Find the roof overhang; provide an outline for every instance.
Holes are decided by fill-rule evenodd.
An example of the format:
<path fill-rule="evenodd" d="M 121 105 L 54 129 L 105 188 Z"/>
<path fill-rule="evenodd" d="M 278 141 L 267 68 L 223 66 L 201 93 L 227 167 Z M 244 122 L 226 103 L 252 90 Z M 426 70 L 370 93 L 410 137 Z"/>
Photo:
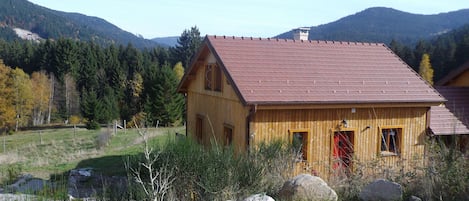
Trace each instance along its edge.
<path fill-rule="evenodd" d="M 294 103 L 290 102 L 286 103 L 278 103 L 273 102 L 269 103 L 265 102 L 252 102 L 247 105 L 255 105 L 258 110 L 286 109 L 321 109 L 344 108 L 386 108 L 409 107 L 427 107 L 436 106 L 441 104 L 444 102 L 298 102 Z"/>

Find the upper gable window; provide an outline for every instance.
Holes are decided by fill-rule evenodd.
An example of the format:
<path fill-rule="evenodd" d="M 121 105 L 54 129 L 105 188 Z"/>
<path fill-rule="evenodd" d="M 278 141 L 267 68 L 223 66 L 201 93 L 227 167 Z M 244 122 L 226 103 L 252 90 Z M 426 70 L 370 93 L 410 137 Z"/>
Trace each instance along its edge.
<path fill-rule="evenodd" d="M 206 64 L 205 67 L 205 73 L 204 78 L 205 76 L 204 85 L 206 90 L 218 91 L 222 91 L 222 75 L 221 70 L 217 64 L 215 63 L 211 64 Z"/>

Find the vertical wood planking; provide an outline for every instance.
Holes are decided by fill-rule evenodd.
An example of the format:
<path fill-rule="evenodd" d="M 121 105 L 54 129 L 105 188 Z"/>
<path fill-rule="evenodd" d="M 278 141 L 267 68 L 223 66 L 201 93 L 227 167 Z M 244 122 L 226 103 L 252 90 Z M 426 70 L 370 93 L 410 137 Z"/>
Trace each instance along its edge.
<path fill-rule="evenodd" d="M 411 158 L 416 157 L 422 157 L 424 149 L 423 144 L 416 143 L 420 135 L 425 133 L 425 128 L 426 108 L 357 108 L 355 113 L 351 113 L 351 109 L 332 109 L 284 110 L 261 110 L 257 111 L 255 121 L 255 143 L 277 139 L 288 141 L 288 133 L 289 129 L 305 129 L 309 131 L 311 136 L 309 154 L 309 165 L 323 177 L 327 177 L 330 170 L 330 163 L 332 154 L 331 149 L 331 136 L 333 132 L 343 119 L 347 119 L 349 127 L 346 129 L 353 129 L 355 132 L 355 139 L 354 152 L 356 159 L 363 162 L 378 159 L 380 160 L 383 166 L 395 166 L 398 162 L 405 161 L 405 165 L 412 165 Z M 403 126 L 402 154 L 399 156 L 381 156 L 378 148 L 380 141 L 380 126 Z"/>

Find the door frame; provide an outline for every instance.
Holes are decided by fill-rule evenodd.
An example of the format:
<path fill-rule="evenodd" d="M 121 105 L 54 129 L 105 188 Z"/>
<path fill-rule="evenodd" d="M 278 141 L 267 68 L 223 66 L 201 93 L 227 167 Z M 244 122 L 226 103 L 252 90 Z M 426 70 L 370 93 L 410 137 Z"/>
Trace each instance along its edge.
<path fill-rule="evenodd" d="M 334 145 L 335 147 L 334 137 L 336 132 L 352 132 L 351 149 L 352 147 L 352 159 L 354 158 L 354 154 L 356 149 L 356 139 L 357 129 L 353 128 L 344 128 L 336 129 L 338 128 L 334 128 L 329 131 L 331 131 L 330 136 L 330 161 L 329 163 L 332 170 L 334 169 L 335 158 L 334 153 Z M 347 169 L 350 171 L 353 171 L 353 160 L 351 160 L 349 165 Z"/>

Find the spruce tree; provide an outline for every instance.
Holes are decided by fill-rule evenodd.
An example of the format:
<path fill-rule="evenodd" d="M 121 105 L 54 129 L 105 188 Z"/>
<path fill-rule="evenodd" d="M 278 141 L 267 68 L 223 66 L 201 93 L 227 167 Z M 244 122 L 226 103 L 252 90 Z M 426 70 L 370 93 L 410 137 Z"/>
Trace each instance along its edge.
<path fill-rule="evenodd" d="M 173 64 L 180 61 L 186 69 L 187 68 L 188 68 L 190 64 L 191 59 L 197 51 L 200 46 L 202 42 L 202 37 L 201 39 L 200 33 L 197 27 L 195 26 L 188 30 L 184 30 L 177 42 L 178 43 L 175 48 L 171 49 L 172 58 L 174 63 Z"/>

